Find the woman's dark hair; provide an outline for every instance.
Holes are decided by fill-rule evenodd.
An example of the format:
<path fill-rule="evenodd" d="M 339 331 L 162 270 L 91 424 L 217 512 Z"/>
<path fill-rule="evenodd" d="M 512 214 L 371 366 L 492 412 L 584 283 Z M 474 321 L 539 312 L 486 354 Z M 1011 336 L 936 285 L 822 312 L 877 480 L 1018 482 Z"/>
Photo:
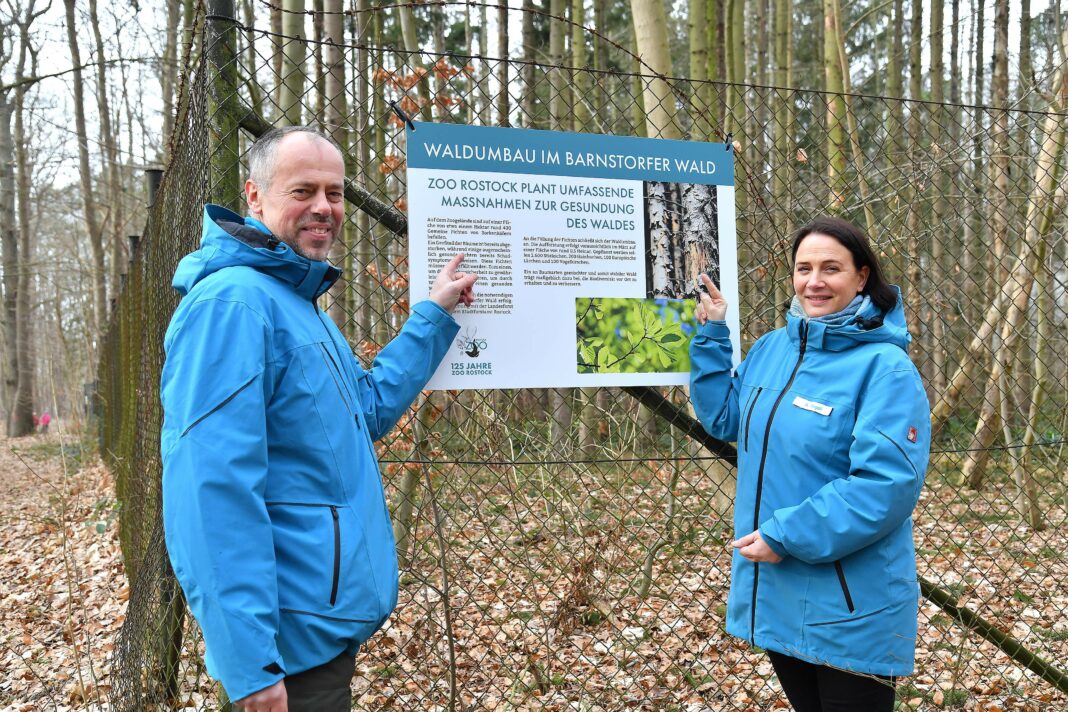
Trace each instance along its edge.
<path fill-rule="evenodd" d="M 856 270 L 868 267 L 869 274 L 861 294 L 869 296 L 874 304 L 886 315 L 895 305 L 897 300 L 897 293 L 885 279 L 877 258 L 869 243 L 868 239 L 862 231 L 850 222 L 839 218 L 828 216 L 820 216 L 798 229 L 794 236 L 791 257 L 792 262 L 796 262 L 796 254 L 803 239 L 813 233 L 825 234 L 835 239 L 851 253 Z"/>

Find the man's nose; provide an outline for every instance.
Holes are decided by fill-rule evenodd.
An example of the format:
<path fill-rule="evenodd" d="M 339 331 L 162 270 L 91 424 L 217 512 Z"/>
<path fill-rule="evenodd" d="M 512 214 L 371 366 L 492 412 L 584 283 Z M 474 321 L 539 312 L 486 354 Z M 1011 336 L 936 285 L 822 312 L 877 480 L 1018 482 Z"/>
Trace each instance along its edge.
<path fill-rule="evenodd" d="M 322 215 L 329 216 L 331 213 L 331 206 L 325 190 L 316 191 L 312 204 L 311 211 L 317 215 Z"/>

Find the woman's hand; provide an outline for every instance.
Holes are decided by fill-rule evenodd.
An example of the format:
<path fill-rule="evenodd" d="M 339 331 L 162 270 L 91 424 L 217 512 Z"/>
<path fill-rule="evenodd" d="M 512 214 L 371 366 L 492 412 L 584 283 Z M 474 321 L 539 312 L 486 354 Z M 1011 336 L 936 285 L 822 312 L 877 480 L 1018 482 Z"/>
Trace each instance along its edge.
<path fill-rule="evenodd" d="M 773 563 L 778 563 L 783 560 L 763 539 L 758 530 L 732 542 L 732 546 L 737 549 L 742 556 L 754 562 Z"/>
<path fill-rule="evenodd" d="M 709 320 L 724 320 L 728 305 L 725 299 L 707 274 L 702 273 L 699 278 L 700 282 L 707 290 L 706 292 L 698 288 L 699 301 L 695 311 L 695 317 L 701 326 Z"/>

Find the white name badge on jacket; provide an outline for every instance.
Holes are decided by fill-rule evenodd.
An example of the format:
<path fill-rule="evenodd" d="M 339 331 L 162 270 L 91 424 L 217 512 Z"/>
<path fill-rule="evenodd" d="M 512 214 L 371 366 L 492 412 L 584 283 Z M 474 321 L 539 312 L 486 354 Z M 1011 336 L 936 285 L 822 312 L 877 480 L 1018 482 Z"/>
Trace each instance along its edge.
<path fill-rule="evenodd" d="M 833 407 L 812 401 L 806 399 L 798 395 L 793 401 L 793 405 L 805 410 L 813 412 L 824 416 L 828 416 L 832 413 Z"/>

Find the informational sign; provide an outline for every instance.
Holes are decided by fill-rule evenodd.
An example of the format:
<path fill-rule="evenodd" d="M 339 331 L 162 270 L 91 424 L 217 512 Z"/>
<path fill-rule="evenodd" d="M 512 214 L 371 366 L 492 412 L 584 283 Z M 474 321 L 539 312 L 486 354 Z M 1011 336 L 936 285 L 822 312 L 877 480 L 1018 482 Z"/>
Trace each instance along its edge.
<path fill-rule="evenodd" d="M 688 344 L 697 326 L 693 318 L 698 274 L 709 273 L 733 308 L 728 313 L 737 356 L 737 267 L 732 153 L 725 144 L 417 122 L 407 132 L 410 295 L 412 304 L 427 296 L 434 277 L 455 253 L 464 253 L 463 270 L 478 273 L 475 304 L 455 311 L 461 330 L 428 387 L 436 389 L 561 387 L 686 384 L 690 370 Z"/>

